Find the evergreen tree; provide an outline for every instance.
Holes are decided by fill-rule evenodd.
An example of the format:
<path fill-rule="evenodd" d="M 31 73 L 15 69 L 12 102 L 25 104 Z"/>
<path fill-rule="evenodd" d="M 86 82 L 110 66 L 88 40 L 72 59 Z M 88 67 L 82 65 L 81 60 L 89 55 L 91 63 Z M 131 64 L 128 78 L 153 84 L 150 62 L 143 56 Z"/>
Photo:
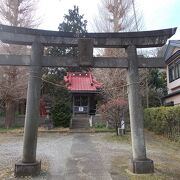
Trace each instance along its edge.
<path fill-rule="evenodd" d="M 157 69 L 150 69 L 148 74 L 148 78 L 147 80 L 149 91 L 148 90 L 149 103 L 149 107 L 153 107 L 162 106 L 163 104 L 162 98 L 167 94 L 167 88 L 166 75 L 165 71 L 162 71 L 156 68 Z"/>
<path fill-rule="evenodd" d="M 79 8 L 76 6 L 75 5 L 73 9 L 69 9 L 68 14 L 66 14 L 65 13 L 63 22 L 59 24 L 59 28 L 58 26 L 59 31 L 76 33 L 77 34 L 82 33 L 80 34 L 87 33 L 86 27 L 87 25 L 87 20 L 84 20 L 84 15 L 80 15 L 79 12 Z M 78 55 L 78 48 L 76 47 L 50 47 L 47 52 L 48 55 L 55 56 L 72 56 L 77 57 Z M 50 71 L 51 73 L 56 74 L 62 77 L 61 74 L 65 75 L 63 74 L 67 71 L 65 70 L 72 71 L 82 71 L 82 69 L 78 68 L 70 68 L 66 69 L 62 68 L 51 68 Z"/>
<path fill-rule="evenodd" d="M 76 6 L 75 5 L 73 10 L 71 10 L 70 8 L 69 13 L 68 15 L 64 15 L 64 21 L 58 25 L 60 26 L 58 27 L 59 31 L 67 32 L 80 33 L 85 33 L 87 32 L 86 28 L 87 24 L 87 20 L 84 20 L 84 15 L 80 15 L 79 12 L 79 8 Z"/>
<path fill-rule="evenodd" d="M 148 81 L 149 87 L 150 85 L 152 89 L 153 88 L 157 90 L 158 89 L 162 89 L 162 92 L 166 94 L 167 90 L 167 86 L 166 77 L 165 71 L 160 71 L 160 70 L 156 68 L 157 69 L 151 69 L 150 68 Z"/>
<path fill-rule="evenodd" d="M 44 78 L 45 80 L 43 84 L 43 93 L 47 95 L 51 101 L 51 112 L 53 120 L 54 125 L 57 126 L 61 126 L 65 127 L 69 126 L 70 121 L 71 117 L 71 96 L 67 89 L 66 88 L 63 81 L 63 78 L 66 73 L 66 71 L 81 71 L 85 69 L 75 68 L 68 68 L 68 69 L 61 67 L 57 67 L 59 68 L 46 68 L 44 72 Z M 82 33 L 82 34 L 87 32 L 86 28 L 87 24 L 87 20 L 84 20 L 84 16 L 79 14 L 79 9 L 77 6 L 73 6 L 75 7 L 67 12 L 69 13 L 64 15 L 64 19 L 62 23 L 60 23 L 58 29 L 60 30 L 58 31 L 77 33 L 77 34 Z M 47 55 L 54 56 L 72 56 L 77 57 L 78 55 L 78 48 L 76 47 L 51 47 L 47 49 Z M 46 83 L 49 82 L 51 83 Z"/>

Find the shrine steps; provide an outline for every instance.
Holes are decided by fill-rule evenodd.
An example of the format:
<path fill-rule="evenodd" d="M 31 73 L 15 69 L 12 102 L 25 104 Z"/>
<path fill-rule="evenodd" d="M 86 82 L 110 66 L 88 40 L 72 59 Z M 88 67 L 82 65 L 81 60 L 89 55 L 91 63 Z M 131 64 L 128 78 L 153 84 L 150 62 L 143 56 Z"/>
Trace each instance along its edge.
<path fill-rule="evenodd" d="M 85 114 L 76 114 L 78 115 L 73 115 L 71 122 L 71 128 L 73 129 L 75 129 L 88 128 L 86 129 L 90 128 L 89 120 L 89 116 Z"/>

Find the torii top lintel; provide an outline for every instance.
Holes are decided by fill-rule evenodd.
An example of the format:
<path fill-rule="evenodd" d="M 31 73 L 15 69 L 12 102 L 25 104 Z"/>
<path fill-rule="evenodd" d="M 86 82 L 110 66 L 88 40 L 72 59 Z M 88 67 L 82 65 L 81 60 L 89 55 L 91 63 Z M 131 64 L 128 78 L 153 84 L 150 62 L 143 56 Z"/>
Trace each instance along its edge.
<path fill-rule="evenodd" d="M 58 45 L 59 46 L 78 46 L 78 39 L 83 38 L 89 38 L 93 40 L 93 46 L 100 48 L 125 48 L 129 46 L 129 45 L 133 45 L 139 48 L 154 47 L 158 47 L 162 46 L 166 43 L 167 39 L 175 34 L 177 28 L 164 29 L 160 30 L 148 31 L 132 32 L 110 33 L 86 33 L 82 34 L 65 32 L 43 30 L 8 26 L 4 25 L 0 25 L 0 41 L 11 44 L 27 45 L 31 45 L 37 37 L 41 43 L 46 46 Z"/>

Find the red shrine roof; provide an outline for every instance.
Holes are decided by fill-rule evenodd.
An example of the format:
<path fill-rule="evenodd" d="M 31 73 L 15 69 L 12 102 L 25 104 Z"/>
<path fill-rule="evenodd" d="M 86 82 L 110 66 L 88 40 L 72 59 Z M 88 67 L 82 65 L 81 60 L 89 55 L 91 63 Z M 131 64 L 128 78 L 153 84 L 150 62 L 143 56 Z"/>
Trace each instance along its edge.
<path fill-rule="evenodd" d="M 99 90 L 102 86 L 102 84 L 96 81 L 96 79 L 94 78 L 92 73 L 90 72 L 69 72 L 68 71 L 67 76 L 64 77 L 64 79 L 68 89 L 69 90 L 73 92 L 95 92 Z"/>

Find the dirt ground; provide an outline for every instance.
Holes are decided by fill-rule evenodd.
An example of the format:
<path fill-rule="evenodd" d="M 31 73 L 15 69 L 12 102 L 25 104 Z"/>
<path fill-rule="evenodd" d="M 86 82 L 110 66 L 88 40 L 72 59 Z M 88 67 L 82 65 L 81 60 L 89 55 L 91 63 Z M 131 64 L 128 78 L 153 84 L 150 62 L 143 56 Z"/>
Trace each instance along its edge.
<path fill-rule="evenodd" d="M 42 161 L 42 171 L 40 176 L 36 178 L 25 178 L 28 179 L 33 179 L 42 180 L 40 179 L 55 180 L 94 180 L 133 180 L 174 180 L 180 180 L 180 173 L 179 169 L 180 165 L 180 145 L 169 141 L 163 137 L 157 136 L 150 132 L 146 132 L 147 154 L 148 158 L 154 160 L 155 168 L 155 173 L 148 175 L 135 175 L 128 171 L 128 162 L 131 157 L 131 151 L 130 136 L 129 134 L 118 138 L 112 133 L 78 133 L 61 134 L 55 133 L 43 133 L 38 136 L 37 159 Z M 23 138 L 22 134 L 14 134 L 2 133 L 0 136 L 0 180 L 11 180 L 15 179 L 13 175 L 14 163 L 21 159 L 22 151 Z"/>

